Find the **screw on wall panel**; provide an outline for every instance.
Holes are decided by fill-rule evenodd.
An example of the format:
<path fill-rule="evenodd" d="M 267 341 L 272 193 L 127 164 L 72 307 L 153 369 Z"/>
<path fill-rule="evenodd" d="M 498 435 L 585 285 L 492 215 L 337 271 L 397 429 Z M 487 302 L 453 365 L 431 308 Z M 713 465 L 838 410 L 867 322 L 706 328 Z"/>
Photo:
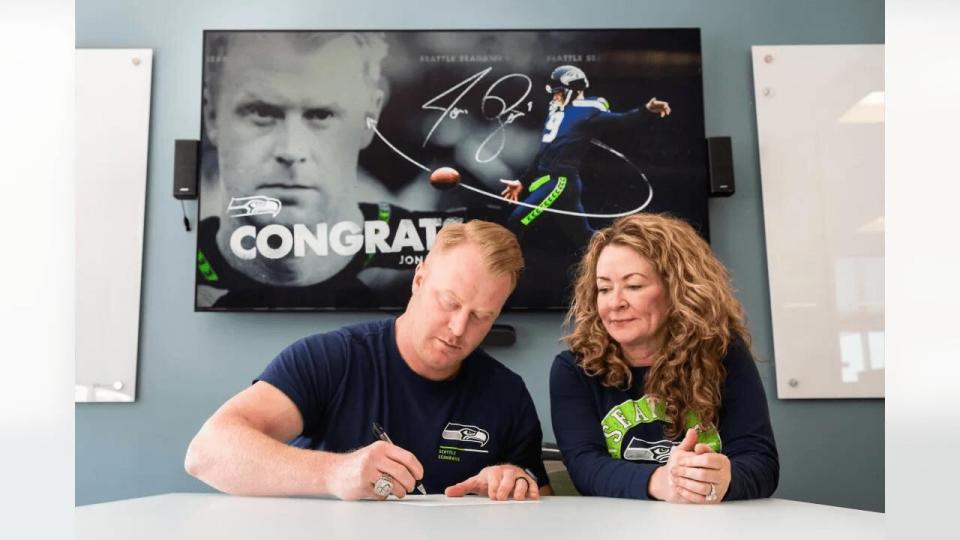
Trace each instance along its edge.
<path fill-rule="evenodd" d="M 123 382 L 118 380 L 113 383 L 112 386 L 113 389 L 118 391 L 123 389 L 124 385 L 124 383 Z"/>
<path fill-rule="evenodd" d="M 141 61 L 142 60 L 138 57 L 134 57 L 132 60 L 133 65 L 137 66 L 140 65 Z"/>
<path fill-rule="evenodd" d="M 773 62 L 774 58 L 771 54 L 768 54 L 764 56 L 764 62 L 769 64 Z"/>
<path fill-rule="evenodd" d="M 796 387 L 799 385 L 799 381 L 796 379 L 790 379 L 789 381 L 789 385 L 792 387 Z"/>
<path fill-rule="evenodd" d="M 771 88 L 767 87 L 765 88 L 763 88 L 762 92 L 764 96 L 772 96 L 773 92 Z"/>

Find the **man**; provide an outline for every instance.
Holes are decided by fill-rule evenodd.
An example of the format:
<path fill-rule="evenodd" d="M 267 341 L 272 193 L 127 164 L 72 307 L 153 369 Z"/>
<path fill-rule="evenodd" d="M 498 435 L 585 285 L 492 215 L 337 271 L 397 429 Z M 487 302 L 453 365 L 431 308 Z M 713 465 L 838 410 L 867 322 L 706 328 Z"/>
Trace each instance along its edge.
<path fill-rule="evenodd" d="M 426 218 L 434 229 L 417 228 L 421 239 L 429 237 L 447 216 L 426 212 L 413 213 L 380 201 L 390 200 L 385 189 L 369 187 L 378 184 L 358 172 L 358 153 L 370 144 L 374 134 L 368 123 L 377 121 L 383 106 L 385 85 L 380 69 L 388 47 L 381 33 L 282 32 L 213 32 L 206 37 L 204 107 L 205 178 L 198 238 L 197 306 L 201 308 L 262 308 L 401 307 L 407 298 L 382 293 L 377 296 L 356 277 L 361 270 L 376 267 L 398 268 L 401 252 L 391 252 L 391 258 L 367 251 L 364 244 L 365 222 L 385 222 L 390 233 L 380 245 L 391 245 L 402 219 L 417 223 Z M 413 271 L 412 263 L 401 270 Z M 370 198 L 380 192 L 385 198 Z"/>
<path fill-rule="evenodd" d="M 518 205 L 509 218 L 510 227 L 521 237 L 534 224 L 552 223 L 547 229 L 563 231 L 575 247 L 584 247 L 594 231 L 585 217 L 579 216 L 551 214 L 544 209 L 559 209 L 580 213 L 585 213 L 581 200 L 582 184 L 579 174 L 580 165 L 594 138 L 611 129 L 621 129 L 649 119 L 649 113 L 657 114 L 662 118 L 672 113 L 668 103 L 652 98 L 645 104 L 645 110 L 636 109 L 625 113 L 610 112 L 608 102 L 600 96 L 589 100 L 584 92 L 590 86 L 586 74 L 575 66 L 566 65 L 555 68 L 546 87 L 551 96 L 549 112 L 543 131 L 540 148 L 533 162 L 518 180 L 503 180 L 507 185 L 500 195 L 517 202 L 526 189 L 525 203 L 535 205 L 536 209 Z"/>
<path fill-rule="evenodd" d="M 358 324 L 297 341 L 272 361 L 254 384 L 229 400 L 205 423 L 188 448 L 185 465 L 187 472 L 224 492 L 251 495 L 331 495 L 344 499 L 384 498 L 390 493 L 402 498 L 421 481 L 427 492 L 459 496 L 472 492 L 498 500 L 532 498 L 551 493 L 541 458 L 542 433 L 532 400 L 520 378 L 477 347 L 488 332 L 517 281 L 524 263 L 515 236 L 500 225 L 477 220 L 462 224 L 450 224 L 441 229 L 433 249 L 416 270 L 406 311 L 395 320 Z M 382 425 L 394 444 L 376 440 L 372 424 Z"/>
<path fill-rule="evenodd" d="M 253 240 L 234 237 L 239 227 L 253 225 L 257 230 L 274 223 L 283 225 L 349 222 L 363 224 L 364 218 L 355 195 L 358 152 L 370 143 L 373 133 L 366 128 L 366 117 L 378 118 L 384 95 L 380 87 L 380 63 L 386 53 L 386 44 L 376 34 L 280 33 L 214 33 L 207 43 L 204 100 L 204 131 L 208 142 L 216 148 L 218 199 L 210 198 L 217 216 L 201 222 L 199 258 L 203 288 L 198 287 L 198 306 L 214 305 L 224 293 L 262 289 L 264 284 L 294 288 L 331 281 L 346 289 L 362 289 L 354 278 L 356 270 L 343 272 L 355 257 L 331 252 L 322 257 L 252 257 L 235 244 Z M 251 213 L 229 208 L 254 196 L 280 201 L 279 213 Z"/>

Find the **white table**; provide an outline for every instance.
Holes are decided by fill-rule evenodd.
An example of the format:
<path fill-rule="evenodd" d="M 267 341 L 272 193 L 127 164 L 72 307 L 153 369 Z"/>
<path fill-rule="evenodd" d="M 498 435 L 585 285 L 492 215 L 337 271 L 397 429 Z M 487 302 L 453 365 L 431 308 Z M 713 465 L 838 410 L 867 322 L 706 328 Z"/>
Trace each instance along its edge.
<path fill-rule="evenodd" d="M 599 540 L 603 538 L 710 539 L 765 539 L 884 538 L 884 514 L 777 499 L 722 503 L 718 505 L 698 506 L 590 497 L 545 497 L 538 503 L 445 507 L 421 507 L 389 502 L 347 502 L 327 499 L 242 497 L 217 494 L 177 493 L 76 507 L 76 539 L 81 540 L 105 540 L 115 538 L 146 540 L 225 539 L 229 540 L 287 538 L 347 539 L 360 538 L 391 540 L 427 538 L 501 540 L 510 538 Z"/>

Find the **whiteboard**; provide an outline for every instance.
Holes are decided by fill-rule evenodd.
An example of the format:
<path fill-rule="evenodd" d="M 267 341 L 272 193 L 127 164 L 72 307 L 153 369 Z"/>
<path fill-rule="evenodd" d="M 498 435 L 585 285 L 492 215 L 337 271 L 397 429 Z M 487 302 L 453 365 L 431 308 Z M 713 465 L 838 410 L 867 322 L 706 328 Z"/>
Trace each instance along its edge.
<path fill-rule="evenodd" d="M 82 49 L 76 51 L 76 366 L 75 401 L 135 401 L 140 307 L 140 296 L 152 62 L 152 49 Z"/>
<path fill-rule="evenodd" d="M 884 45 L 826 45 L 822 46 L 753 46 L 752 51 L 765 232 L 778 396 L 782 398 L 857 398 L 884 397 Z"/>

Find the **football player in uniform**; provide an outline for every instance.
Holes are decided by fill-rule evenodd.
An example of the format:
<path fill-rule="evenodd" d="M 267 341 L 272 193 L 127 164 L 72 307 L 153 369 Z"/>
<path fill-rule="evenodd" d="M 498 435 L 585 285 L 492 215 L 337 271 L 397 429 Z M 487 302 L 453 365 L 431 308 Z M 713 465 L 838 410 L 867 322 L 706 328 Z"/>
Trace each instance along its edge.
<path fill-rule="evenodd" d="M 520 237 L 535 223 L 551 222 L 551 229 L 558 228 L 578 247 L 585 246 L 594 231 L 584 216 L 578 216 L 552 214 L 545 209 L 559 209 L 581 213 L 585 212 L 581 199 L 582 183 L 579 173 L 580 165 L 594 138 L 609 130 L 621 129 L 652 117 L 651 113 L 662 118 L 670 114 L 671 110 L 667 102 L 651 98 L 643 108 L 621 113 L 611 112 L 608 101 L 601 97 L 588 98 L 585 94 L 590 82 L 583 70 L 570 64 L 554 68 L 546 88 L 551 97 L 547 119 L 544 126 L 539 151 L 531 164 L 518 180 L 502 180 L 507 184 L 500 195 L 515 202 L 523 198 L 523 202 L 536 207 L 518 206 L 511 214 L 508 222 L 511 229 Z"/>

